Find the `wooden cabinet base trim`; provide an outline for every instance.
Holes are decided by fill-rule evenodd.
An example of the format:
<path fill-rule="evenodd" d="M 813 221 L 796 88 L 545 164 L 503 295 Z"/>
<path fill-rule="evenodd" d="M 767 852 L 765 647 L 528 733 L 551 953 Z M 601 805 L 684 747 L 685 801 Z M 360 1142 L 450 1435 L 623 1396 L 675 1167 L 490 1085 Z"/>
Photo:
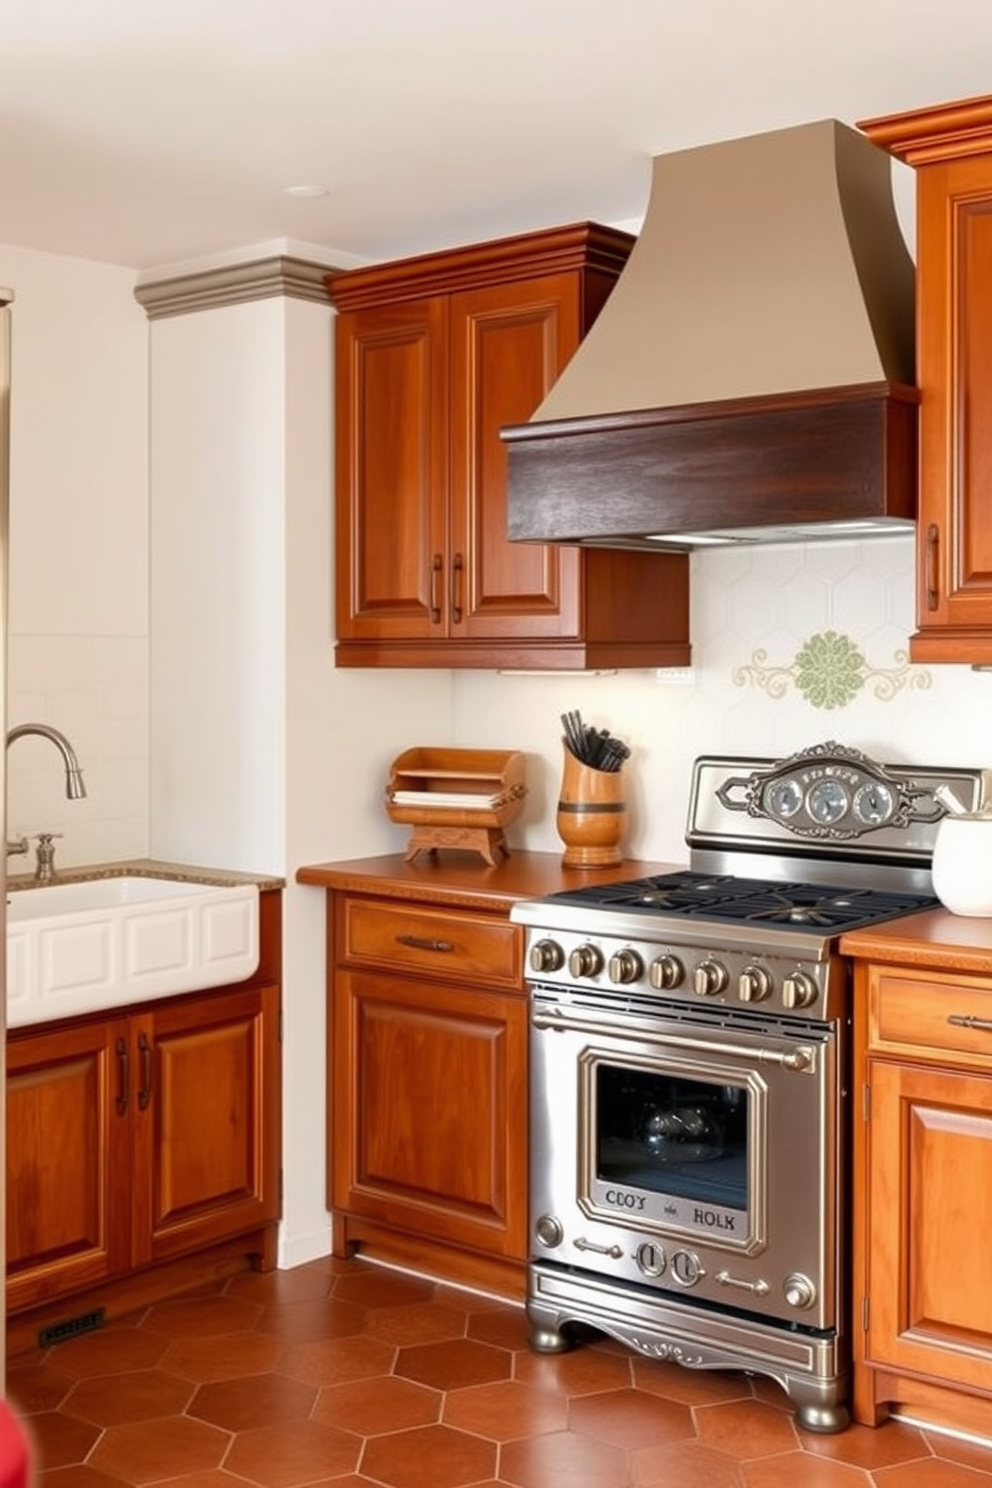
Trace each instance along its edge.
<path fill-rule="evenodd" d="M 937 1429 L 977 1437 L 992 1444 L 992 1393 L 973 1394 L 957 1389 L 950 1389 L 907 1375 L 869 1367 L 861 1379 L 856 1369 L 853 1415 L 863 1425 L 880 1425 L 889 1415 L 909 1420 L 918 1425 L 930 1425 Z"/>
<path fill-rule="evenodd" d="M 6 1325 L 6 1347 L 8 1360 L 37 1348 L 39 1330 L 102 1308 L 107 1322 L 121 1318 L 151 1305 L 232 1276 L 250 1268 L 266 1273 L 275 1267 L 278 1225 L 274 1223 L 204 1251 L 61 1298 L 54 1302 L 8 1317 Z"/>
<path fill-rule="evenodd" d="M 487 1257 L 393 1231 L 369 1221 L 335 1212 L 332 1221 L 332 1249 L 335 1256 L 345 1258 L 356 1254 L 410 1271 L 436 1281 L 447 1282 L 515 1301 L 523 1301 L 526 1290 L 526 1266 L 524 1262 Z"/>

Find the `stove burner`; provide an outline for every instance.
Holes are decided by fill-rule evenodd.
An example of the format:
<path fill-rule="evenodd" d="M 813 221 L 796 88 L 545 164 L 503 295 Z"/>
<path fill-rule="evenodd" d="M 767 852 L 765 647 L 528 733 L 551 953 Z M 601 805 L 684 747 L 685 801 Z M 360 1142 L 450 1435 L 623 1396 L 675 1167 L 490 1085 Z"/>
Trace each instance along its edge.
<path fill-rule="evenodd" d="M 730 923 L 764 923 L 784 930 L 821 928 L 834 934 L 932 906 L 938 901 L 931 895 L 906 891 L 892 891 L 803 883 L 788 883 L 694 872 L 687 872 L 593 886 L 552 895 L 547 902 L 582 905 L 590 909 L 623 909 L 665 916 Z"/>

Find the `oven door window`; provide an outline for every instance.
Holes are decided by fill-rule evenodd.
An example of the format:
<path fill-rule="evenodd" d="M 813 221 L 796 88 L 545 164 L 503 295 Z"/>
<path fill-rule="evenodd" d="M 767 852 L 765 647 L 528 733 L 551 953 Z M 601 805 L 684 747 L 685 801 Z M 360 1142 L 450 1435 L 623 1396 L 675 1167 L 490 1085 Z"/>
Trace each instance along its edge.
<path fill-rule="evenodd" d="M 713 1240 L 749 1250 L 760 1237 L 762 1197 L 752 1191 L 755 1168 L 753 1147 L 763 1123 L 765 1093 L 760 1081 L 737 1070 L 707 1071 L 705 1078 L 690 1069 L 673 1070 L 594 1059 L 585 1064 L 586 1106 L 586 1206 L 600 1217 L 634 1223 L 638 1228 L 706 1235 Z"/>

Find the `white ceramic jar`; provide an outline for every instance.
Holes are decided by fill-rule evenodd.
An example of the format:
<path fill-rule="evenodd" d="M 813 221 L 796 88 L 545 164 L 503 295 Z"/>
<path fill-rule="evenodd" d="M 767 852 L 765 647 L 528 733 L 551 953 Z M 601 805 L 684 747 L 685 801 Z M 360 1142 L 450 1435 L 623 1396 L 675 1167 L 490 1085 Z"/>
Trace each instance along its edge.
<path fill-rule="evenodd" d="M 943 818 L 938 827 L 935 840 L 932 868 L 934 892 L 945 907 L 953 913 L 968 916 L 992 917 L 992 810 L 978 813 L 964 813 Z"/>

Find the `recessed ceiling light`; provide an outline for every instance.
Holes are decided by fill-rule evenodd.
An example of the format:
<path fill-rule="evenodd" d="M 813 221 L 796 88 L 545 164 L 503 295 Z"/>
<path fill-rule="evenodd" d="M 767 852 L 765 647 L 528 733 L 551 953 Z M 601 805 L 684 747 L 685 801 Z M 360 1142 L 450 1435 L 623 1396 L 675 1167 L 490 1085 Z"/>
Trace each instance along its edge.
<path fill-rule="evenodd" d="M 316 198 L 329 195 L 329 189 L 326 185 L 314 184 L 289 185 L 283 189 L 284 194 L 292 197 L 305 199 Z"/>

